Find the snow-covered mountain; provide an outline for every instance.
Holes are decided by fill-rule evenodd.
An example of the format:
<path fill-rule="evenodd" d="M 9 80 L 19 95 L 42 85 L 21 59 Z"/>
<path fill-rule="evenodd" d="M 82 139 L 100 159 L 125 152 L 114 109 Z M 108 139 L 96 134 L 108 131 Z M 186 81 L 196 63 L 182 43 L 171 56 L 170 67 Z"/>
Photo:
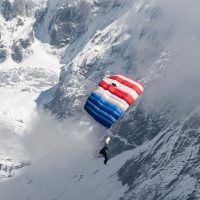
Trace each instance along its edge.
<path fill-rule="evenodd" d="M 48 89 L 56 85 L 58 80 L 60 69 L 59 58 L 55 55 L 54 50 L 47 44 L 43 44 L 35 38 L 33 28 L 34 20 L 34 14 L 38 7 L 41 8 L 43 2 L 37 4 L 31 1 L 0 1 L 1 8 L 0 23 L 0 74 L 0 88 L 1 92 L 0 111 L 1 147 L 2 145 L 0 160 L 1 169 L 0 174 L 1 178 L 13 176 L 15 173 L 12 171 L 27 165 L 23 163 L 30 163 L 23 155 L 23 148 L 20 143 L 19 135 L 24 135 L 26 131 L 31 129 L 31 125 L 34 119 L 37 118 L 37 113 L 36 108 L 41 105 L 35 103 L 35 100 L 41 92 Z M 47 102 L 50 99 L 46 97 Z M 52 93 L 49 93 L 49 98 Z"/>
<path fill-rule="evenodd" d="M 59 200 L 64 199 L 77 200 L 81 199 L 132 200 L 200 200 L 199 177 L 199 168 L 200 98 L 199 91 L 200 79 L 199 58 L 200 42 L 199 1 L 145 0 L 38 0 L 2 0 L 0 22 L 1 33 L 0 48 L 0 68 L 1 112 L 0 116 L 2 147 L 2 151 L 0 155 L 0 178 L 5 178 L 0 183 L 0 199 L 49 199 Z M 124 116 L 108 130 L 104 128 L 89 117 L 82 108 L 90 92 L 96 87 L 99 81 L 104 75 L 121 73 L 138 80 L 144 84 L 145 90 L 143 94 Z M 97 152 L 102 139 L 105 133 L 111 135 L 110 150 L 110 158 L 108 166 L 103 166 L 101 158 L 97 158 Z M 40 109 L 45 106 L 45 112 Z M 52 112 L 53 117 L 46 111 Z"/>

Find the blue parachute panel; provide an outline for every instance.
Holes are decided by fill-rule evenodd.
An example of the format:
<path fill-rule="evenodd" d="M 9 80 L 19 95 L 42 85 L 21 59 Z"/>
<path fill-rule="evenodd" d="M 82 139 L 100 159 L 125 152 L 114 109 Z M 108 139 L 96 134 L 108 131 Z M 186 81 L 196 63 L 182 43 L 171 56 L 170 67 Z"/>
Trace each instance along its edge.
<path fill-rule="evenodd" d="M 92 108 L 86 103 L 84 107 L 85 109 L 93 118 L 104 126 L 108 128 L 110 128 L 113 122 L 110 121 L 105 118 L 93 110 L 93 108 Z"/>
<path fill-rule="evenodd" d="M 86 103 L 86 105 L 93 109 L 94 111 L 106 119 L 112 122 L 113 123 L 117 120 L 111 115 L 107 113 L 100 108 L 95 104 L 94 104 L 90 101 L 88 100 Z"/>
<path fill-rule="evenodd" d="M 121 117 L 121 113 L 119 113 L 119 109 L 117 108 L 116 110 L 115 106 L 114 106 L 110 103 L 105 101 L 104 99 L 99 96 L 94 94 L 93 92 L 88 99 L 90 101 L 101 109 L 105 112 L 113 116 L 116 120 L 119 119 L 120 115 Z"/>

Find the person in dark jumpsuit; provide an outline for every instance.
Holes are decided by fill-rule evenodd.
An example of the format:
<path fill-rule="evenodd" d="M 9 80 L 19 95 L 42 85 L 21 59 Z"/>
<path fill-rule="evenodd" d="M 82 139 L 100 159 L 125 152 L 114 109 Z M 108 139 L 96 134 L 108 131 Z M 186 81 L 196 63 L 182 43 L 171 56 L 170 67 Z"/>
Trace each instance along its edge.
<path fill-rule="evenodd" d="M 105 146 L 100 150 L 99 154 L 102 154 L 103 155 L 105 159 L 104 160 L 104 164 L 106 165 L 109 158 L 108 159 L 108 154 L 107 150 L 108 152 L 108 147 L 106 143 Z"/>

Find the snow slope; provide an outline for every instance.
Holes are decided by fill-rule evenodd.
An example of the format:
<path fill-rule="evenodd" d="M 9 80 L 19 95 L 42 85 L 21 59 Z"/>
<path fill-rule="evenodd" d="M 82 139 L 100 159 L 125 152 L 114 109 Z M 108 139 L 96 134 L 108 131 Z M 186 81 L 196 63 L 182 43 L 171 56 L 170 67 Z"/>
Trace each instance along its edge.
<path fill-rule="evenodd" d="M 115 175 L 117 171 L 124 163 L 126 158 L 130 157 L 130 151 L 112 160 L 106 168 L 101 159 L 95 159 L 92 153 L 95 148 L 95 139 L 92 135 L 88 136 L 90 131 L 79 124 L 70 122 L 70 125 L 76 126 L 76 130 L 65 126 L 65 134 L 63 135 L 58 131 L 53 133 L 52 129 L 56 130 L 52 126 L 49 128 L 44 128 L 52 138 L 48 140 L 54 140 L 54 147 L 46 145 L 43 153 L 41 156 L 41 149 L 35 159 L 32 159 L 32 165 L 24 170 L 22 174 L 13 178 L 8 181 L 0 183 L 1 198 L 5 199 L 67 199 L 65 198 L 74 199 L 85 199 L 89 198 L 102 199 L 113 199 L 113 200 L 122 196 L 123 192 L 126 188 L 121 188 L 121 184 Z M 80 138 L 76 132 L 78 128 L 82 130 L 82 134 L 86 134 L 87 137 Z M 39 132 L 42 142 L 44 142 L 44 133 Z M 66 135 L 68 131 L 73 131 L 74 133 L 70 135 Z M 34 156 L 36 156 L 37 150 L 32 149 Z M 33 145 L 33 141 L 27 141 L 32 145 Z M 90 142 L 86 139 L 90 137 Z M 8 191 L 10 187 L 13 191 Z M 34 136 L 29 139 L 33 140 Z M 45 122 L 41 122 L 43 126 Z M 37 143 L 38 139 L 36 139 Z"/>

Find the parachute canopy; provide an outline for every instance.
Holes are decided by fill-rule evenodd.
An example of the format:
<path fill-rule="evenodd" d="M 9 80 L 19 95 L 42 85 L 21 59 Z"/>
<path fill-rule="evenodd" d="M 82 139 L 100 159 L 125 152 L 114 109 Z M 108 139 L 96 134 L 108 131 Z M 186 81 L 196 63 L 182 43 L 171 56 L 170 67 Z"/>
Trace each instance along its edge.
<path fill-rule="evenodd" d="M 118 120 L 121 115 L 129 108 L 129 106 L 133 104 L 138 97 L 143 91 L 143 86 L 138 82 L 128 78 L 121 75 L 112 75 L 112 76 L 104 78 L 105 79 L 101 80 L 96 90 L 93 91 L 88 98 L 86 102 L 84 107 L 87 112 L 97 121 L 103 125 L 108 128 L 111 127 L 112 124 Z"/>

